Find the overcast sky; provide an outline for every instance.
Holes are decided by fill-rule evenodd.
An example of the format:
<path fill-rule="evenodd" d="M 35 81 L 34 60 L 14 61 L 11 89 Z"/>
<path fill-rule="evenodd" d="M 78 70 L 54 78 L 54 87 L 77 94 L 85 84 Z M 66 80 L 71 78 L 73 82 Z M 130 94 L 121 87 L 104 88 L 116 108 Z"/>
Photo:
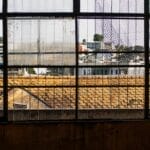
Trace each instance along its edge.
<path fill-rule="evenodd" d="M 85 11 L 92 12 L 96 9 L 95 1 L 97 5 L 97 7 L 101 7 L 102 8 L 98 10 L 100 11 L 111 12 L 135 12 L 142 13 L 144 10 L 144 0 L 81 0 L 81 11 Z M 8 0 L 9 3 L 8 4 L 9 11 L 30 11 L 34 12 L 39 11 L 72 11 L 73 5 L 73 0 Z M 129 4 L 129 8 L 128 6 Z"/>
<path fill-rule="evenodd" d="M 104 11 L 109 12 L 113 11 L 114 12 L 119 12 L 119 10 L 122 12 L 143 12 L 144 8 L 144 0 L 81 0 L 81 11 L 87 12 L 85 11 L 91 12 L 95 11 L 95 10 L 99 12 Z M 72 11 L 73 1 L 71 0 L 8 0 L 8 7 L 9 11 L 24 11 L 22 12 L 28 11 L 32 11 L 34 12 L 39 11 L 43 12 L 48 11 L 57 11 L 55 12 L 64 11 L 68 11 L 68 12 Z M 84 37 L 86 40 L 91 41 L 93 40 L 93 35 L 96 31 L 95 26 L 95 20 L 89 19 L 90 20 L 85 19 L 87 20 L 80 20 L 79 23 L 79 36 L 81 42 Z M 65 21 L 65 23 L 63 23 L 61 19 L 60 23 L 57 19 L 57 21 L 55 21 L 55 39 L 60 40 L 63 38 L 63 32 L 64 28 L 66 28 L 65 30 L 69 29 L 68 33 L 67 33 L 69 37 L 69 31 L 71 37 L 73 33 L 74 31 L 74 25 L 73 21 Z M 143 34 L 144 30 L 143 21 L 138 21 L 137 26 L 138 30 L 136 31 L 137 39 L 136 39 L 139 44 L 143 45 Z M 47 25 L 42 24 L 43 29 L 47 29 L 46 30 L 42 30 L 42 36 L 47 33 L 51 33 L 52 32 L 48 29 L 53 29 L 54 31 L 54 21 L 46 21 Z M 21 32 L 25 33 L 32 29 L 33 29 L 34 32 L 37 28 L 37 22 L 33 23 L 32 21 L 32 23 L 28 23 L 23 25 L 23 30 L 27 30 Z M 124 21 L 121 21 L 120 26 L 122 31 L 121 34 L 127 34 L 127 26 L 128 20 Z M 133 30 L 131 30 L 132 34 L 130 34 L 130 38 L 132 44 L 135 40 L 135 31 L 133 34 L 133 31 L 135 27 L 135 23 L 128 23 L 131 24 Z M 19 25 L 24 23 L 19 23 L 18 27 L 15 28 L 15 35 L 17 35 L 19 31 L 20 33 L 21 31 L 21 26 L 22 25 Z M 117 31 L 118 29 L 118 21 L 115 25 L 115 20 L 113 24 Z M 24 40 L 29 39 L 27 35 L 24 39 Z M 0 30 L 0 37 L 2 34 L 2 30 Z M 19 41 L 20 36 L 16 37 Z M 128 8 L 128 1 L 130 6 L 128 10 Z M 0 22 L 0 27 L 2 26 L 2 22 Z M 95 7 L 95 2 L 97 2 L 97 4 Z M 30 27 L 30 24 L 32 24 L 32 27 Z M 100 25 L 99 28 L 103 28 Z M 135 5 L 136 3 L 137 1 L 137 5 Z M 125 38 L 127 37 L 123 37 L 121 38 Z M 2 0 L 0 0 L 1 3 Z"/>

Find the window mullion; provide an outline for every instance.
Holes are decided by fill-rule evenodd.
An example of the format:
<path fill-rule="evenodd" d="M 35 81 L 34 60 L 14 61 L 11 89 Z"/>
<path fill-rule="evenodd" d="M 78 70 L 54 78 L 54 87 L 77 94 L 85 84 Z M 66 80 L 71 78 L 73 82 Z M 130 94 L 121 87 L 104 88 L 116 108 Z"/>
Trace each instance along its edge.
<path fill-rule="evenodd" d="M 3 104 L 4 108 L 4 117 L 5 121 L 8 121 L 8 69 L 7 71 L 8 63 L 8 39 L 7 35 L 8 36 L 7 32 L 8 28 L 6 27 L 8 27 L 7 20 L 7 0 L 3 0 L 3 63 L 4 67 L 3 76 L 3 90 L 4 106 Z"/>
<path fill-rule="evenodd" d="M 144 13 L 145 14 L 144 21 L 144 36 L 145 52 L 145 105 L 144 109 L 145 107 L 144 115 L 145 119 L 148 119 L 149 113 L 149 0 L 145 0 L 144 5 L 145 5 L 144 8 L 145 6 Z"/>

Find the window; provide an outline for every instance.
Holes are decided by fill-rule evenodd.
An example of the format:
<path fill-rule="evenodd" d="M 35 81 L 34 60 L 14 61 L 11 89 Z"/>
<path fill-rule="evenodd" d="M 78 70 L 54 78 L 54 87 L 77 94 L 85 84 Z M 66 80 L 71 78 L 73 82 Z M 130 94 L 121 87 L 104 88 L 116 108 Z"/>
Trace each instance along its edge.
<path fill-rule="evenodd" d="M 1 0 L 0 3 L 0 119 L 7 121 L 61 120 L 108 119 L 143 119 L 149 117 L 149 34 L 149 0 L 137 0 L 38 0 L 21 0 Z"/>

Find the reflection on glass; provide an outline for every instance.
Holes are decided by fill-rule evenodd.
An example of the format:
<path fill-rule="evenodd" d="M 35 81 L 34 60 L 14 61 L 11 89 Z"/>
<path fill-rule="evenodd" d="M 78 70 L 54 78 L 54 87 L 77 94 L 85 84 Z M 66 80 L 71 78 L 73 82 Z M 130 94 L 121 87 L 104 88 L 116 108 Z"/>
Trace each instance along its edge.
<path fill-rule="evenodd" d="M 80 0 L 81 6 L 81 11 L 84 12 L 106 12 L 123 13 L 144 13 L 144 0 Z"/>
<path fill-rule="evenodd" d="M 75 33 L 74 20 L 70 18 L 68 19 L 45 19 L 47 20 L 42 19 L 38 20 L 39 19 L 34 19 L 18 20 L 20 19 L 9 20 L 9 29 L 8 33 L 9 35 L 8 42 L 9 40 L 8 61 L 9 65 L 74 65 L 75 63 Z"/>
<path fill-rule="evenodd" d="M 38 3 L 37 0 L 8 0 L 8 11 L 11 12 L 72 12 L 73 10 L 73 0 L 38 0 Z"/>

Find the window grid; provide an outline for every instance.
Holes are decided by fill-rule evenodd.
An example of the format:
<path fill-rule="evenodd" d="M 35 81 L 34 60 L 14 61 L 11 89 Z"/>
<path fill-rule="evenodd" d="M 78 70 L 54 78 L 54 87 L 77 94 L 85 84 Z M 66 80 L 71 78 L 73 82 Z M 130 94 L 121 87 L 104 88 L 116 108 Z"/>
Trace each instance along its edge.
<path fill-rule="evenodd" d="M 79 120 L 79 91 L 78 91 L 80 87 L 82 87 L 79 83 L 79 68 L 82 67 L 88 67 L 83 65 L 80 66 L 78 61 L 79 57 L 79 53 L 80 54 L 78 50 L 79 38 L 78 19 L 83 18 L 83 19 L 87 18 L 91 18 L 95 19 L 97 18 L 108 19 L 131 19 L 137 19 L 139 18 L 144 19 L 144 41 L 145 53 L 144 51 L 145 57 L 145 64 L 143 65 L 137 65 L 133 66 L 129 65 L 117 65 L 115 66 L 111 65 L 107 65 L 107 67 L 144 67 L 145 69 L 145 104 L 144 108 L 145 113 L 144 118 L 148 120 L 149 112 L 149 1 L 145 0 L 144 5 L 145 6 L 144 13 L 99 13 L 95 12 L 89 13 L 80 12 L 80 0 L 74 0 L 73 3 L 73 12 L 71 13 L 66 13 L 62 12 L 58 13 L 51 12 L 53 13 L 42 13 L 38 12 L 34 13 L 28 12 L 27 13 L 21 12 L 18 13 L 8 12 L 7 3 L 8 5 L 8 0 L 3 0 L 3 10 L 0 16 L 3 22 L 3 55 L 4 53 L 3 60 L 3 70 L 4 68 L 3 76 L 3 80 L 4 100 L 4 116 L 1 120 L 8 121 L 8 87 L 9 89 L 8 82 L 8 68 L 29 67 L 29 68 L 36 67 L 66 67 L 68 66 L 57 66 L 59 65 L 53 66 L 40 65 L 30 66 L 25 66 L 27 65 L 20 66 L 15 65 L 9 66 L 8 63 L 8 31 L 7 33 L 8 27 L 8 18 L 11 17 L 41 17 L 65 17 L 71 17 L 75 19 L 75 35 L 76 55 L 76 64 L 68 67 L 74 67 L 76 68 L 76 77 L 75 82 L 76 80 L 76 86 L 72 86 L 76 88 L 76 97 L 75 120 Z M 94 85 L 92 86 L 87 86 L 90 87 L 95 87 Z M 136 53 L 141 53 L 139 52 L 133 52 Z M 112 87 L 115 87 L 113 84 Z M 118 84 L 116 87 L 119 87 Z M 21 87 L 19 86 L 14 86 L 17 87 Z M 94 67 L 96 66 L 92 66 L 90 67 Z M 135 85 L 132 86 L 135 87 Z M 52 86 L 47 86 L 50 87 Z M 66 86 L 61 86 L 64 87 Z M 96 88 L 98 87 L 97 85 Z"/>

